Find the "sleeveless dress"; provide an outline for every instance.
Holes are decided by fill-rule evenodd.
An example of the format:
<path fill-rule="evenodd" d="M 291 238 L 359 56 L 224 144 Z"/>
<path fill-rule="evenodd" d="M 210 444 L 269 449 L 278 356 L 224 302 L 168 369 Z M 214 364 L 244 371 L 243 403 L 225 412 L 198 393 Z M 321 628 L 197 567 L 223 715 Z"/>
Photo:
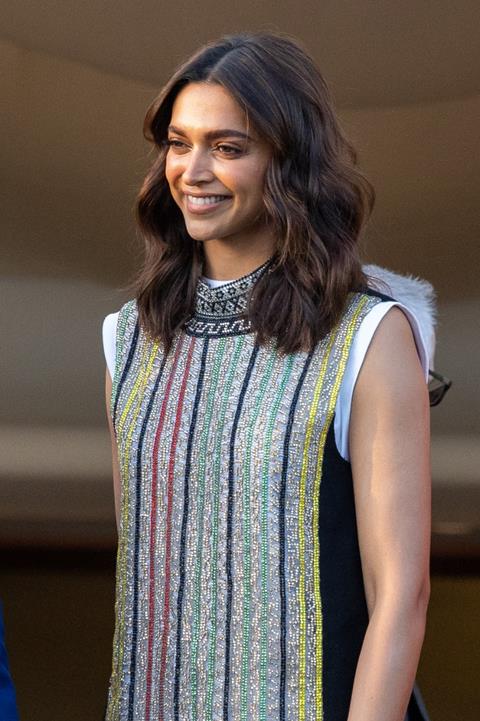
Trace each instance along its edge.
<path fill-rule="evenodd" d="M 139 327 L 135 301 L 123 305 L 118 317 L 111 408 L 118 449 L 122 489 L 117 566 L 114 649 L 106 721 L 253 721 L 346 721 L 357 662 L 368 621 L 358 543 L 350 462 L 338 452 L 334 429 L 335 408 L 353 342 L 361 324 L 375 307 L 392 300 L 371 291 L 350 294 L 341 322 L 311 351 L 280 356 L 272 342 L 258 347 L 245 314 L 249 294 L 268 267 L 268 261 L 248 275 L 213 289 L 198 280 L 195 312 L 176 337 L 169 355 Z"/>

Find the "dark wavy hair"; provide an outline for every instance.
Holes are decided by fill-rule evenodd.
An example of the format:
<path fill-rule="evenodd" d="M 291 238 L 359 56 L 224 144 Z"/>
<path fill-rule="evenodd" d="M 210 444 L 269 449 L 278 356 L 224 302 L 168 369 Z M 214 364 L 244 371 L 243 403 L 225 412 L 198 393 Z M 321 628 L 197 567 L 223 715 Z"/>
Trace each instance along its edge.
<path fill-rule="evenodd" d="M 358 251 L 358 239 L 374 204 L 374 189 L 356 167 L 356 152 L 340 128 L 326 83 L 309 55 L 294 39 L 275 33 L 243 33 L 222 38 L 201 48 L 177 70 L 148 109 L 144 124 L 144 136 L 154 144 L 158 152 L 139 192 L 136 207 L 137 221 L 145 243 L 144 264 L 134 283 L 141 326 L 170 350 L 175 334 L 193 313 L 196 284 L 202 268 L 203 252 L 202 243 L 191 238 L 187 232 L 182 214 L 172 197 L 165 177 L 166 139 L 174 102 L 181 89 L 191 82 L 217 83 L 225 88 L 246 112 L 249 122 L 270 145 L 272 156 L 265 178 L 264 193 L 265 213 L 274 232 L 276 245 L 270 270 L 258 279 L 249 303 L 248 314 L 259 345 L 273 338 L 280 353 L 310 350 L 338 322 L 350 292 L 366 286 Z"/>

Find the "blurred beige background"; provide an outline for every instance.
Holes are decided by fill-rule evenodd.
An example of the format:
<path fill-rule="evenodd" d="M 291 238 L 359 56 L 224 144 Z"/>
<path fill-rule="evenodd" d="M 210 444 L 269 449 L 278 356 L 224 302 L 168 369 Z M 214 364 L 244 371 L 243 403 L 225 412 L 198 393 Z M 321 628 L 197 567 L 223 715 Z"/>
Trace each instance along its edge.
<path fill-rule="evenodd" d="M 144 111 L 177 63 L 202 43 L 223 33 L 252 29 L 277 29 L 296 35 L 314 55 L 333 92 L 344 128 L 358 148 L 361 165 L 375 186 L 378 202 L 368 229 L 365 258 L 396 270 L 426 277 L 437 290 L 439 314 L 436 368 L 455 381 L 442 406 L 432 410 L 433 520 L 433 587 L 430 624 L 419 676 L 435 721 L 478 718 L 478 599 L 480 562 L 480 274 L 479 211 L 480 159 L 478 133 L 480 113 L 479 4 L 473 0 L 425 2 L 367 2 L 363 0 L 243 3 L 184 3 L 69 0 L 20 1 L 0 4 L 1 113 L 1 263 L 0 278 L 2 343 L 0 425 L 0 595 L 4 597 L 9 645 L 23 718 L 31 721 L 100 718 L 110 654 L 114 529 L 109 450 L 103 398 L 104 365 L 100 336 L 102 319 L 127 299 L 126 285 L 141 253 L 131 214 L 135 195 L 148 163 L 148 148 L 141 135 Z M 31 657 L 32 647 L 43 657 L 36 679 Z"/>

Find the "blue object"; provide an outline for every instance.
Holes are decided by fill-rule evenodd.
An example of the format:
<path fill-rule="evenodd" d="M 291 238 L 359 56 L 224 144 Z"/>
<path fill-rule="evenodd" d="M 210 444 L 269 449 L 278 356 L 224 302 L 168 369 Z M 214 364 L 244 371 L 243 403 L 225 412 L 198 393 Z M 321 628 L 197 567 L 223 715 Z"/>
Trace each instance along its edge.
<path fill-rule="evenodd" d="M 9 670 L 8 661 L 4 639 L 4 627 L 2 609 L 0 603 L 0 717 L 1 721 L 18 721 L 18 715 L 15 691 Z"/>

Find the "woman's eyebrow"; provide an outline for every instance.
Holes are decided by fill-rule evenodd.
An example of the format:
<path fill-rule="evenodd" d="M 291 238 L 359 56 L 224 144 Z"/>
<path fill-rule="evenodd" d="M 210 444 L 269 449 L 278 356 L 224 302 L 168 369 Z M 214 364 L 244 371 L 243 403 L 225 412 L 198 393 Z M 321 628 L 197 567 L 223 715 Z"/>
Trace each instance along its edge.
<path fill-rule="evenodd" d="M 234 137 L 242 139 L 247 141 L 253 139 L 245 133 L 237 130 L 231 129 L 219 129 L 217 130 L 208 131 L 204 134 L 207 140 L 213 140 L 224 137 Z M 168 131 L 181 135 L 186 135 L 185 131 L 175 126 L 171 125 L 168 127 Z"/>

